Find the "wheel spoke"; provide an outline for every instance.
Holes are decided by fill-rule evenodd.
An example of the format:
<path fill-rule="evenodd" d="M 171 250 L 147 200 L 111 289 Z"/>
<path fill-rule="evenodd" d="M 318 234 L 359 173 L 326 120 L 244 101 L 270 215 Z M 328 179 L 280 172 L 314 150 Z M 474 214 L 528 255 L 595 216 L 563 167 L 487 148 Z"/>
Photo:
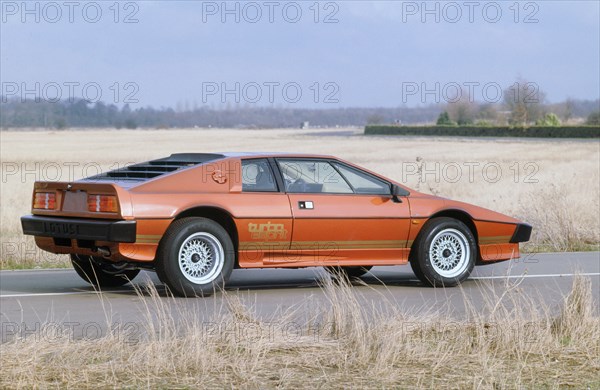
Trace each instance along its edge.
<path fill-rule="evenodd" d="M 224 252 L 222 245 L 216 237 L 208 233 L 203 232 L 196 233 L 188 237 L 183 243 L 180 248 L 178 257 L 179 267 L 186 279 L 196 284 L 205 284 L 210 282 L 217 278 L 223 268 Z"/>
<path fill-rule="evenodd" d="M 429 256 L 432 266 L 439 275 L 450 278 L 458 276 L 465 270 L 468 265 L 470 253 L 468 241 L 463 233 L 455 229 L 445 229 L 438 233 L 431 242 L 429 252 Z"/>

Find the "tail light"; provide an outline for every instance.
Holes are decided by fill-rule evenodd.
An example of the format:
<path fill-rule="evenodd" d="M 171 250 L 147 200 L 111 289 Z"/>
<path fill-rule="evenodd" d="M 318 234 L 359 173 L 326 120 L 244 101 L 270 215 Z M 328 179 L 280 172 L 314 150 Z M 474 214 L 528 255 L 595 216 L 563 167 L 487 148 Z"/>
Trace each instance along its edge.
<path fill-rule="evenodd" d="M 88 211 L 93 212 L 97 212 L 118 213 L 118 206 L 117 197 L 112 195 L 88 194 L 88 198 L 87 202 L 88 206 Z"/>
<path fill-rule="evenodd" d="M 51 210 L 55 209 L 56 205 L 56 193 L 52 192 L 36 192 L 34 196 L 33 209 L 42 209 Z"/>

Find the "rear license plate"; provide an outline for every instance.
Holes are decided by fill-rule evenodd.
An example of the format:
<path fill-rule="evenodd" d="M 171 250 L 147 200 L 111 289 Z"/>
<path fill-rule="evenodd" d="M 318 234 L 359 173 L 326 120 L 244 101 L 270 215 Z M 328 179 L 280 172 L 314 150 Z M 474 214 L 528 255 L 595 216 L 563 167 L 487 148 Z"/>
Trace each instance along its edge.
<path fill-rule="evenodd" d="M 74 223 L 52 222 L 44 222 L 43 225 L 44 232 L 50 234 L 60 236 L 67 236 L 65 237 L 74 236 L 79 234 L 79 228 L 78 224 Z"/>

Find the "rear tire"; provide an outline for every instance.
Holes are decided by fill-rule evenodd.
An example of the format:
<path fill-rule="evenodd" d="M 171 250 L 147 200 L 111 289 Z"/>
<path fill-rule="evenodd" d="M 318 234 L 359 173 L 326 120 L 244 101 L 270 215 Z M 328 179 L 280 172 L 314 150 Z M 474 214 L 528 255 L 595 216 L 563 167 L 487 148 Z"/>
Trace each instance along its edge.
<path fill-rule="evenodd" d="M 477 256 L 477 247 L 475 239 L 470 229 L 462 222 L 452 218 L 440 217 L 429 220 L 422 229 L 412 251 L 410 260 L 411 266 L 417 277 L 425 284 L 436 287 L 440 286 L 445 287 L 456 286 L 469 277 L 474 267 Z"/>
<path fill-rule="evenodd" d="M 235 260 L 234 246 L 228 233 L 221 225 L 210 219 L 195 217 L 189 217 L 174 221 L 167 231 L 160 245 L 156 262 L 156 271 L 158 276 L 176 296 L 188 297 L 197 296 L 211 296 L 215 290 L 222 289 L 232 272 Z"/>
<path fill-rule="evenodd" d="M 372 269 L 372 266 L 326 266 L 325 270 L 335 277 L 339 276 L 343 276 L 348 279 L 353 279 L 361 277 Z"/>
<path fill-rule="evenodd" d="M 141 270 L 121 270 L 100 258 L 96 257 L 72 254 L 71 261 L 76 272 L 82 279 L 91 284 L 98 287 L 120 287 L 132 281 L 138 274 Z"/>

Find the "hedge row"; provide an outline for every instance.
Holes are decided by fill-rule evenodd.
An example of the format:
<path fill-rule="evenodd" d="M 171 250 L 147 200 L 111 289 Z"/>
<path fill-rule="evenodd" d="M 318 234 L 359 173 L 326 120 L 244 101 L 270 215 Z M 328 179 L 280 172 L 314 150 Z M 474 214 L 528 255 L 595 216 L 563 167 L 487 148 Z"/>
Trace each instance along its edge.
<path fill-rule="evenodd" d="M 384 125 L 373 125 L 365 127 L 364 135 L 405 135 L 428 136 L 466 136 L 473 137 L 477 136 L 488 137 L 528 137 L 551 138 L 600 138 L 600 126 L 560 126 L 552 127 L 538 126 L 528 127 L 488 126 L 409 126 Z"/>

